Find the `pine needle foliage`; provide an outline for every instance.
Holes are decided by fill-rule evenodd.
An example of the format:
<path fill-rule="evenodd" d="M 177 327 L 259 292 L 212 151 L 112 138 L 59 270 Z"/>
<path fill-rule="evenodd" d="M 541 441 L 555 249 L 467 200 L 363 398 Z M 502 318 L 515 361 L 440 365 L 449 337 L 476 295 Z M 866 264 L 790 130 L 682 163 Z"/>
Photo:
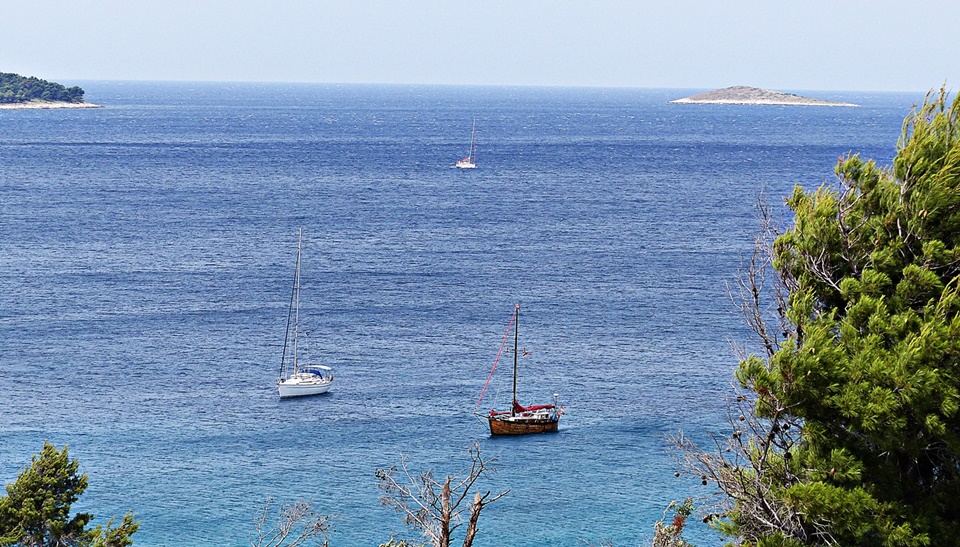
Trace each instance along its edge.
<path fill-rule="evenodd" d="M 55 101 L 77 103 L 83 103 L 84 90 L 77 86 L 67 87 L 55 82 L 51 82 L 34 77 L 25 77 L 18 74 L 0 72 L 0 104 L 7 104 L 26 103 L 32 101 Z"/>
<path fill-rule="evenodd" d="M 892 166 L 884 168 L 855 154 L 840 158 L 836 167 L 837 183 L 809 191 L 797 186 L 786 202 L 793 215 L 793 225 L 781 232 L 768 222 L 755 256 L 732 293 L 765 351 L 758 355 L 745 352 L 736 373 L 739 389 L 731 404 L 730 432 L 715 436 L 715 446 L 706 451 L 681 435 L 675 436 L 684 470 L 718 486 L 722 508 L 710 522 L 739 544 L 761 546 L 841 545 L 848 546 L 915 546 L 955 544 L 960 536 L 960 102 L 942 90 L 933 93 L 905 120 Z M 772 277 L 774 287 L 763 286 Z"/>
<path fill-rule="evenodd" d="M 16 481 L 6 486 L 7 495 L 0 498 L 0 546 L 31 547 L 35 546 L 124 547 L 132 544 L 131 536 L 138 530 L 139 523 L 129 511 L 117 524 L 112 517 L 105 527 L 86 528 L 94 515 L 87 513 L 78 513 L 71 516 L 71 506 L 87 488 L 87 476 L 79 473 L 79 463 L 77 459 L 70 460 L 66 445 L 61 451 L 47 441 L 39 454 L 34 456 L 29 467 L 21 471 Z"/>

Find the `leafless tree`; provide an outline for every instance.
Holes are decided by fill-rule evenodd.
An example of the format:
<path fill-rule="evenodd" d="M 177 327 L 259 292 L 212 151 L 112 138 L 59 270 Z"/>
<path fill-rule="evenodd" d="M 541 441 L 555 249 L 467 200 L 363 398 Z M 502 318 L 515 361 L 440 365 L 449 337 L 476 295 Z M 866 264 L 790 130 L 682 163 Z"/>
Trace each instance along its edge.
<path fill-rule="evenodd" d="M 797 343 L 802 343 L 802 333 L 787 318 L 787 299 L 794 282 L 772 267 L 774 242 L 781 232 L 762 196 L 757 206 L 761 225 L 750 258 L 743 263 L 733 284 L 728 286 L 728 294 L 762 349 L 762 357 L 750 351 L 749 346 L 734 346 L 734 351 L 741 364 L 738 374 L 739 386 L 733 386 L 733 393 L 727 403 L 727 431 L 710 435 L 710 447 L 702 447 L 680 432 L 669 437 L 675 449 L 680 474 L 694 475 L 705 485 L 716 484 L 715 499 L 705 505 L 714 511 L 704 518 L 705 522 L 726 516 L 735 510 L 741 535 L 758 538 L 773 531 L 803 541 L 815 540 L 826 545 L 834 545 L 827 522 L 812 522 L 783 499 L 782 490 L 800 481 L 800 470 L 791 465 L 793 452 L 797 449 L 803 424 L 793 413 L 791 407 L 763 385 L 755 385 L 753 369 L 770 370 L 771 360 L 780 349 L 784 339 L 792 336 Z M 788 386 L 790 377 L 783 379 Z"/>
<path fill-rule="evenodd" d="M 731 301 L 742 317 L 745 323 L 756 336 L 768 359 L 773 356 L 780 347 L 781 340 L 790 334 L 792 327 L 786 316 L 787 302 L 791 282 L 783 277 L 772 268 L 774 241 L 782 232 L 763 194 L 757 200 L 757 210 L 759 227 L 750 257 L 742 262 L 737 274 L 732 283 L 727 282 L 727 293 Z M 749 353 L 748 348 L 734 346 L 735 355 L 743 361 Z"/>
<path fill-rule="evenodd" d="M 257 516 L 256 523 L 256 539 L 251 541 L 251 547 L 302 547 L 310 545 L 321 547 L 328 547 L 329 541 L 327 535 L 332 529 L 330 515 L 322 515 L 316 512 L 310 503 L 302 501 L 287 505 L 281 505 L 275 516 L 273 509 L 273 499 L 268 499 Z M 274 522 L 271 527 L 270 522 Z"/>
<path fill-rule="evenodd" d="M 698 477 L 705 486 L 713 482 L 717 488 L 717 499 L 708 504 L 716 512 L 703 519 L 708 521 L 715 517 L 723 517 L 735 508 L 742 534 L 748 537 L 758 537 L 775 531 L 805 542 L 815 536 L 827 545 L 831 544 L 826 525 L 808 521 L 797 509 L 786 503 L 782 496 L 783 488 L 801 481 L 797 471 L 790 463 L 792 452 L 797 446 L 801 423 L 784 407 L 771 398 L 752 398 L 738 392 L 728 406 L 729 431 L 711 435 L 710 448 L 703 448 L 680 432 L 670 438 L 677 450 L 679 472 Z M 772 405 L 769 417 L 758 417 L 755 412 L 758 399 L 761 407 Z"/>
<path fill-rule="evenodd" d="M 376 473 L 383 496 L 380 503 L 395 510 L 404 516 L 404 522 L 422 533 L 434 547 L 449 547 L 454 533 L 461 525 L 466 524 L 462 547 L 471 547 L 478 530 L 478 522 L 483 508 L 507 494 L 509 489 L 496 494 L 473 492 L 472 501 L 462 504 L 468 499 L 477 480 L 488 473 L 496 471 L 490 465 L 496 458 L 483 459 L 478 442 L 469 449 L 471 462 L 470 467 L 453 475 L 448 475 L 441 481 L 435 478 L 432 470 L 421 472 L 411 472 L 404 457 L 401 454 L 401 464 L 387 469 L 379 469 Z"/>

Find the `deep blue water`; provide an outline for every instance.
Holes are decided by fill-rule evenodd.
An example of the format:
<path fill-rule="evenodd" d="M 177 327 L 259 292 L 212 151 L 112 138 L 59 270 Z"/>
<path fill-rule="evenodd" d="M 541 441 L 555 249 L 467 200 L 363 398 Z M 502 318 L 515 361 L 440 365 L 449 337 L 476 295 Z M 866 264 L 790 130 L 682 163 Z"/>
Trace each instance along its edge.
<path fill-rule="evenodd" d="M 837 157 L 852 151 L 888 164 L 904 117 L 922 95 L 821 93 L 821 97 L 860 103 L 860 108 L 749 107 L 667 104 L 693 90 L 493 88 L 85 82 L 86 98 L 106 109 L 0 112 L 0 481 L 11 482 L 46 440 L 70 447 L 90 482 L 76 509 L 95 512 L 98 524 L 131 508 L 142 520 L 137 545 L 246 545 L 263 501 L 308 499 L 336 518 L 332 546 L 375 546 L 392 536 L 413 537 L 398 515 L 381 506 L 374 470 L 407 460 L 413 468 L 451 474 L 467 465 L 467 446 L 479 439 L 484 455 L 498 457 L 498 473 L 480 487 L 511 492 L 485 511 L 476 545 L 574 545 L 611 539 L 617 547 L 641 544 L 670 500 L 708 492 L 676 477 L 663 435 L 682 429 L 695 437 L 720 427 L 735 360 L 729 344 L 749 339 L 723 288 L 750 249 L 757 226 L 754 207 L 761 190 L 775 205 L 798 183 L 811 188 L 831 179 Z M 522 305 L 520 341 L 533 355 L 523 359 L 521 400 L 540 403 L 558 391 L 567 409 L 559 434 L 494 440 L 472 412 L 517 301 Z M 275 390 L 299 225 L 305 230 L 303 309 L 311 329 L 312 354 L 337 369 L 336 389 L 326 396 L 280 402 Z M 478 170 L 450 168 L 467 150 L 473 118 L 478 128 Z M 506 387 L 489 390 L 480 410 L 503 403 Z M 690 535 L 703 546 L 720 542 L 702 527 Z"/>

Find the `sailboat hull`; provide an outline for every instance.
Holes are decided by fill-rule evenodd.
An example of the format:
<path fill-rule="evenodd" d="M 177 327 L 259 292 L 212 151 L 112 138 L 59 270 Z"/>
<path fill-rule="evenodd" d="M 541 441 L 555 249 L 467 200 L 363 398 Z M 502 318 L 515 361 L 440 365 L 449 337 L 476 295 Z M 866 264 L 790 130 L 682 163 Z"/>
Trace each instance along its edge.
<path fill-rule="evenodd" d="M 332 382 L 307 383 L 291 383 L 288 381 L 278 384 L 279 395 L 281 399 L 287 398 L 322 394 L 328 392 L 332 386 Z"/>
<path fill-rule="evenodd" d="M 550 417 L 498 416 L 488 417 L 491 435 L 520 435 L 542 433 L 554 432 L 558 431 L 559 419 Z"/>
<path fill-rule="evenodd" d="M 333 382 L 333 375 L 318 374 L 314 372 L 301 372 L 292 375 L 284 380 L 278 382 L 278 388 L 280 399 L 287 398 L 322 394 L 328 392 L 332 386 Z M 325 371 L 330 372 L 330 367 L 314 366 L 310 370 Z"/>

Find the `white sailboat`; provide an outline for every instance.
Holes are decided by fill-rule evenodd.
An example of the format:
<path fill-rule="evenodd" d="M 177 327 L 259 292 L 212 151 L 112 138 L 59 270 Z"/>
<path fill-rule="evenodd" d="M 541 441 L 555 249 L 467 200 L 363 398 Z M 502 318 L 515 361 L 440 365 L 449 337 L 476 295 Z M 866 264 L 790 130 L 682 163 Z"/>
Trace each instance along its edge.
<path fill-rule="evenodd" d="M 457 161 L 455 167 L 462 169 L 472 169 L 476 168 L 476 144 L 475 140 L 476 126 L 476 120 L 474 119 L 470 146 L 468 156 Z"/>
<path fill-rule="evenodd" d="M 298 246 L 295 273 L 287 321 L 287 327 L 281 360 L 280 374 L 277 383 L 280 399 L 292 397 L 322 394 L 328 392 L 332 385 L 334 377 L 331 367 L 314 364 L 307 364 L 299 362 L 300 342 L 300 318 L 299 314 L 300 296 L 300 274 L 302 243 L 302 228 L 298 233 Z"/>

